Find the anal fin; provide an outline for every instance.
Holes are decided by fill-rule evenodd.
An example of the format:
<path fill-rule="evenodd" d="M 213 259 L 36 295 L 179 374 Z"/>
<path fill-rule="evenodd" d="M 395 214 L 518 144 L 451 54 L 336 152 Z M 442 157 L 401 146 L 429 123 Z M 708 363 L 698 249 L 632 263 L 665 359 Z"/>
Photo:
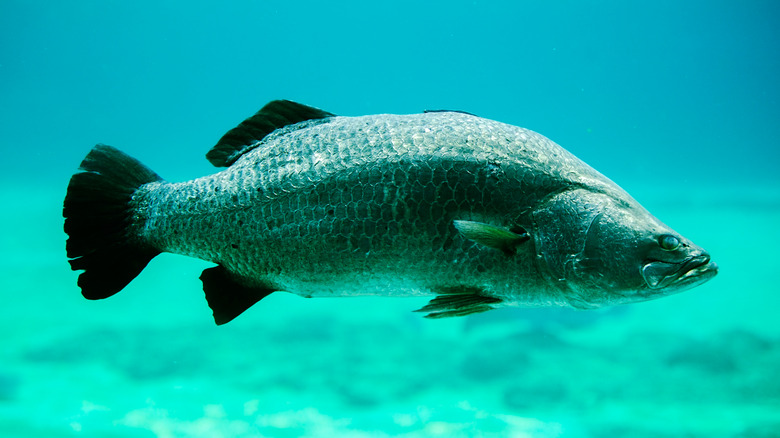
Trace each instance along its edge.
<path fill-rule="evenodd" d="M 217 325 L 221 325 L 231 321 L 250 307 L 273 292 L 274 289 L 268 288 L 247 286 L 238 282 L 235 277 L 231 275 L 227 269 L 219 265 L 205 270 L 200 277 L 209 307 L 212 309 L 214 318 Z"/>
<path fill-rule="evenodd" d="M 495 297 L 484 295 L 484 291 L 480 288 L 465 286 L 461 287 L 453 287 L 441 288 L 437 297 L 433 299 L 425 306 L 414 312 L 429 312 L 424 318 L 439 318 L 461 316 L 488 311 L 494 309 L 493 305 L 501 302 L 502 300 Z"/>

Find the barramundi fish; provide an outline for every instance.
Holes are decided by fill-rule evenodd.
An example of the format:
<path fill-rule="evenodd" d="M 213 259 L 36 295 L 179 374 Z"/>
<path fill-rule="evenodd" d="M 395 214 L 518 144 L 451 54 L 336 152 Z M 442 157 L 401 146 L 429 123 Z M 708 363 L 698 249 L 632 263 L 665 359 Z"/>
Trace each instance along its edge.
<path fill-rule="evenodd" d="M 699 285 L 716 275 L 717 267 L 706 251 L 659 221 L 620 187 L 547 138 L 532 131 L 457 111 L 427 111 L 421 114 L 344 117 L 289 101 L 274 101 L 224 135 L 206 155 L 211 163 L 226 170 L 186 182 L 168 182 L 138 161 L 113 147 L 99 144 L 90 151 L 70 181 L 64 203 L 66 247 L 72 269 L 82 271 L 77 281 L 86 299 L 103 299 L 120 291 L 139 274 L 152 258 L 163 252 L 181 254 L 216 263 L 201 274 L 203 288 L 217 325 L 226 323 L 272 292 L 285 291 L 305 297 L 385 296 L 398 297 L 433 296 L 420 310 L 432 318 L 461 316 L 505 306 L 565 306 L 586 309 L 658 298 Z"/>

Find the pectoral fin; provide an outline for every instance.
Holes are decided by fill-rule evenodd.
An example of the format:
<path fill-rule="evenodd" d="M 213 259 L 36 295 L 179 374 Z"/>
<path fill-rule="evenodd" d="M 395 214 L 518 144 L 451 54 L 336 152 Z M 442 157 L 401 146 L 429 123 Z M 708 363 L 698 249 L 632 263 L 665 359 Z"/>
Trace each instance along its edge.
<path fill-rule="evenodd" d="M 503 252 L 508 255 L 515 255 L 517 246 L 529 239 L 529 235 L 520 227 L 510 230 L 493 225 L 473 221 L 455 220 L 454 225 L 463 236 L 482 245 L 501 250 Z"/>
<path fill-rule="evenodd" d="M 487 311 L 493 309 L 493 305 L 502 302 L 499 298 L 483 295 L 483 290 L 479 288 L 465 286 L 461 287 L 450 287 L 440 289 L 440 295 L 433 299 L 425 306 L 414 312 L 430 312 L 424 317 L 429 318 L 439 318 L 461 316 Z"/>

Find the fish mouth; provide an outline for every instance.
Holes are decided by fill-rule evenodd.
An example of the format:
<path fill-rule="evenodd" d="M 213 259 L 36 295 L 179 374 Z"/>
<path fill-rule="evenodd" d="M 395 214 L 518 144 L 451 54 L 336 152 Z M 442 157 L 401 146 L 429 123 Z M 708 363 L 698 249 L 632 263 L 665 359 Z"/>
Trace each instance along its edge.
<path fill-rule="evenodd" d="M 657 290 L 661 289 L 679 291 L 693 287 L 706 282 L 717 274 L 718 270 L 717 264 L 711 261 L 709 254 L 704 253 L 699 255 L 692 257 L 680 263 L 672 263 L 660 261 L 650 261 L 642 267 L 642 275 L 650 289 Z"/>

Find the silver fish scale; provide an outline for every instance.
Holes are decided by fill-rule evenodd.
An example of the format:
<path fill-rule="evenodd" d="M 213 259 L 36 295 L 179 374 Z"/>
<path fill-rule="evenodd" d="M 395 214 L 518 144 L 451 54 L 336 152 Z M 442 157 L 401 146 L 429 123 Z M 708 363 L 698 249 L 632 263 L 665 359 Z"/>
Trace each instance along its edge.
<path fill-rule="evenodd" d="M 514 258 L 464 239 L 453 226 L 453 220 L 471 220 L 532 230 L 532 211 L 550 195 L 578 185 L 596 191 L 621 189 L 542 135 L 524 129 L 460 113 L 431 113 L 400 116 L 333 117 L 324 121 L 306 122 L 268 135 L 230 167 L 216 174 L 182 183 L 149 183 L 134 193 L 134 229 L 140 239 L 164 251 L 193 256 L 221 264 L 247 284 L 263 286 L 307 296 L 387 295 L 392 296 L 429 295 L 440 290 L 464 285 L 484 287 L 491 295 L 529 304 L 563 303 L 560 291 L 543 282 L 537 270 L 535 245 L 523 245 Z"/>

